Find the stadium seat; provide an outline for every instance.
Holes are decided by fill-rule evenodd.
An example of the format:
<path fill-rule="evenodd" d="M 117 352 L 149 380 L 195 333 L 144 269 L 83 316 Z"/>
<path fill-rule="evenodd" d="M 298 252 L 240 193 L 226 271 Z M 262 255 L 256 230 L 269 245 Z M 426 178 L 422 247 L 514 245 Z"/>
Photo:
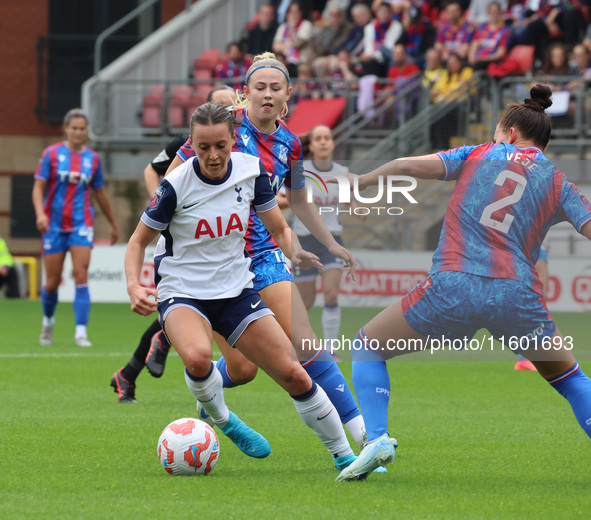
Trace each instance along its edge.
<path fill-rule="evenodd" d="M 212 48 L 210 49 L 206 49 L 203 51 L 198 59 L 194 61 L 194 71 L 201 69 L 204 69 L 212 71 L 212 74 L 216 66 L 220 61 L 222 57 L 222 51 L 219 49 Z"/>
<path fill-rule="evenodd" d="M 510 51 L 507 59 L 512 59 L 518 62 L 520 66 L 521 73 L 525 73 L 530 72 L 534 64 L 535 45 L 515 45 Z"/>
<path fill-rule="evenodd" d="M 167 113 L 167 117 L 168 125 L 174 128 L 188 127 L 188 120 L 187 113 L 193 91 L 193 87 L 187 85 L 174 86 Z"/>
<path fill-rule="evenodd" d="M 153 87 L 149 93 L 143 98 L 142 107 L 142 126 L 148 128 L 155 128 L 160 126 L 161 122 L 162 96 L 165 90 L 164 86 L 159 85 Z"/>
<path fill-rule="evenodd" d="M 294 108 L 290 118 L 287 122 L 287 126 L 293 133 L 299 137 L 306 136 L 311 129 L 318 125 L 325 125 L 334 128 L 346 106 L 346 99 L 342 97 L 336 97 L 331 99 L 320 99 L 316 100 L 308 99 L 300 101 Z"/>

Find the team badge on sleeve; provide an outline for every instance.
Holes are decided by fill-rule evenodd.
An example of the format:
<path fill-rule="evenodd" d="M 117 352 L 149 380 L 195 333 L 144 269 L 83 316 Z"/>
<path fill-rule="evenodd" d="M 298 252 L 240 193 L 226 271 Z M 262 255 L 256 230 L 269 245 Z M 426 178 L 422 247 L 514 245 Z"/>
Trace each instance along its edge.
<path fill-rule="evenodd" d="M 165 190 L 162 186 L 159 186 L 156 191 L 150 202 L 149 207 L 152 210 L 156 209 L 158 206 L 161 198 Z"/>

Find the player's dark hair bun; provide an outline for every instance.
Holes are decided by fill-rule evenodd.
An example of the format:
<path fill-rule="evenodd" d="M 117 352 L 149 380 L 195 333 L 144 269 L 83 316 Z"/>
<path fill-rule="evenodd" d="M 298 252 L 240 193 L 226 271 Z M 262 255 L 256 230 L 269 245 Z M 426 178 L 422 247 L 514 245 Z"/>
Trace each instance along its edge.
<path fill-rule="evenodd" d="M 543 111 L 551 106 L 552 102 L 551 98 L 552 94 L 550 87 L 542 84 L 536 84 L 531 88 L 530 93 L 531 97 L 524 100 L 524 105 L 529 108 L 539 111 Z"/>

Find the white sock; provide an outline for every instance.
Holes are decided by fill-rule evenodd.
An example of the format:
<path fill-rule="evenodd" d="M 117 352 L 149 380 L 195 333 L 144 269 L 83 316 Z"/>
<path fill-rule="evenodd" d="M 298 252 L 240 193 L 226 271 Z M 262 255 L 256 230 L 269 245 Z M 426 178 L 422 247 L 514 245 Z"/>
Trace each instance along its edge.
<path fill-rule="evenodd" d="M 45 326 L 49 326 L 54 325 L 55 321 L 55 317 L 51 317 L 43 316 L 42 325 Z"/>
<path fill-rule="evenodd" d="M 322 313 L 322 324 L 325 340 L 329 340 L 338 339 L 339 329 L 340 331 L 341 315 L 341 307 L 337 305 L 335 306 L 324 306 Z"/>
<path fill-rule="evenodd" d="M 326 447 L 333 457 L 352 454 L 353 452 L 343 429 L 338 413 L 328 398 L 325 392 L 320 386 L 316 386 L 316 391 L 312 396 L 305 400 L 299 400 L 293 399 L 297 411 L 300 416 L 306 425 L 313 429 L 316 434 Z"/>
<path fill-rule="evenodd" d="M 81 338 L 79 337 L 87 338 L 87 326 L 85 325 L 76 325 L 75 332 L 75 338 Z"/>
<path fill-rule="evenodd" d="M 229 418 L 229 410 L 225 403 L 223 393 L 223 381 L 220 372 L 214 367 L 210 374 L 206 379 L 197 381 L 192 380 L 185 369 L 185 380 L 188 387 L 199 402 L 200 402 L 207 413 L 218 426 L 225 426 Z"/>
<path fill-rule="evenodd" d="M 362 415 L 358 415 L 346 423 L 344 425 L 352 436 L 360 448 L 363 448 L 365 429 L 365 424 Z"/>

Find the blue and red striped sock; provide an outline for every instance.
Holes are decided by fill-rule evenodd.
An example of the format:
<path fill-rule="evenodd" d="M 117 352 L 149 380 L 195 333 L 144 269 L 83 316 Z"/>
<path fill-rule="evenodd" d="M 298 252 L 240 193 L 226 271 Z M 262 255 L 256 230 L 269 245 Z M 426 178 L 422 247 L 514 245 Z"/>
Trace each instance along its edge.
<path fill-rule="evenodd" d="M 571 406 L 575 416 L 580 425 L 590 438 L 591 436 L 591 380 L 583 371 L 577 362 L 575 365 L 562 374 L 548 381 L 561 395 L 567 399 Z"/>

